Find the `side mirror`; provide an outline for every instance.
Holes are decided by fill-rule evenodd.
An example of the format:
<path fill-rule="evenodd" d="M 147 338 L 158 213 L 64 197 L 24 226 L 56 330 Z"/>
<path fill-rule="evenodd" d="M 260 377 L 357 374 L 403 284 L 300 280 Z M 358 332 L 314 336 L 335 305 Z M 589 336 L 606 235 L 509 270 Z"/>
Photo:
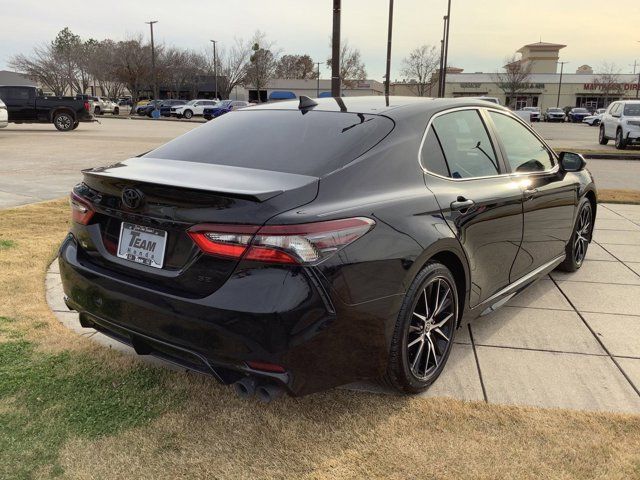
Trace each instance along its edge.
<path fill-rule="evenodd" d="M 559 156 L 560 162 L 560 167 L 562 171 L 569 172 L 576 172 L 580 171 L 584 169 L 586 165 L 586 161 L 582 155 L 577 153 L 572 152 L 568 152 L 562 151 Z"/>

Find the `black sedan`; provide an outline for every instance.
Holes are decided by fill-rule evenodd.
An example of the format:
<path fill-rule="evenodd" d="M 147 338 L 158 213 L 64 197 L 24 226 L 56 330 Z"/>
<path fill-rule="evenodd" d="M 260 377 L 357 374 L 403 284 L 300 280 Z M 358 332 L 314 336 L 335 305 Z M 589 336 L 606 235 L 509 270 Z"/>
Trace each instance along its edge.
<path fill-rule="evenodd" d="M 487 314 L 555 267 L 572 272 L 583 264 L 596 216 L 596 189 L 582 157 L 573 153 L 555 154 L 536 133 L 506 109 L 477 100 L 382 97 L 302 99 L 298 102 L 281 102 L 231 112 L 148 153 L 111 166 L 84 170 L 84 180 L 71 193 L 73 225 L 60 250 L 59 261 L 67 305 L 80 313 L 80 322 L 133 346 L 138 353 L 156 355 L 215 377 L 247 397 L 254 394 L 266 401 L 284 393 L 301 395 L 363 379 L 380 378 L 404 393 L 420 393 L 436 380 L 446 365 L 461 320 Z"/>

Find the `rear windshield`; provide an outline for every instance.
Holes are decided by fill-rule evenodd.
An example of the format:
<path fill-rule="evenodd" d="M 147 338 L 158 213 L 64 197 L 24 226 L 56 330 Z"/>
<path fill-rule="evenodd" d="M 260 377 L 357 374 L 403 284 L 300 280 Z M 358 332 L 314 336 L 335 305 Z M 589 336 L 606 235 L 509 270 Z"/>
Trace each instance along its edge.
<path fill-rule="evenodd" d="M 148 157 L 251 168 L 320 177 L 346 165 L 374 146 L 393 129 L 393 121 L 384 116 L 339 112 L 308 111 L 304 113 L 296 110 L 255 110 L 247 109 L 228 113 L 144 155 Z"/>
<path fill-rule="evenodd" d="M 640 104 L 628 104 L 623 107 L 625 108 L 624 109 L 623 114 L 626 116 L 640 116 Z"/>

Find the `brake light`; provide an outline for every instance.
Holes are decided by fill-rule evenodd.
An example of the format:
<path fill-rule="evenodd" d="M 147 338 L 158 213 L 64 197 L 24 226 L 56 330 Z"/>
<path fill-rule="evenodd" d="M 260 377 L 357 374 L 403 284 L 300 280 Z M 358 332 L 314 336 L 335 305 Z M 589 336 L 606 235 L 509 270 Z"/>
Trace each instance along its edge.
<path fill-rule="evenodd" d="M 88 224 L 95 213 L 88 202 L 78 195 L 73 192 L 70 195 L 70 203 L 72 214 L 72 220 L 80 224 L 84 225 Z"/>
<path fill-rule="evenodd" d="M 247 226 L 204 224 L 191 228 L 188 233 L 204 253 L 229 258 L 244 258 L 248 260 L 275 263 L 309 265 L 318 263 L 358 239 L 370 230 L 376 224 L 373 220 L 362 217 L 351 218 L 304 224 L 291 225 Z"/>
<path fill-rule="evenodd" d="M 88 113 L 90 110 L 90 103 L 87 101 L 85 101 L 84 104 L 84 108 Z"/>

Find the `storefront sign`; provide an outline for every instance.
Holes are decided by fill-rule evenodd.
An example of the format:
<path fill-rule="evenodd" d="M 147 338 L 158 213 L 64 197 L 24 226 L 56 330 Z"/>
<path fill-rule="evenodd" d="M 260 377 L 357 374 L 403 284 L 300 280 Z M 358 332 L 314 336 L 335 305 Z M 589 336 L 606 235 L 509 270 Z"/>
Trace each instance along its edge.
<path fill-rule="evenodd" d="M 480 88 L 481 84 L 482 83 L 461 83 L 459 84 L 461 88 Z"/>
<path fill-rule="evenodd" d="M 604 90 L 610 92 L 617 91 L 621 91 L 638 90 L 638 84 L 636 83 L 599 83 L 587 83 L 583 85 L 584 90 Z"/>

